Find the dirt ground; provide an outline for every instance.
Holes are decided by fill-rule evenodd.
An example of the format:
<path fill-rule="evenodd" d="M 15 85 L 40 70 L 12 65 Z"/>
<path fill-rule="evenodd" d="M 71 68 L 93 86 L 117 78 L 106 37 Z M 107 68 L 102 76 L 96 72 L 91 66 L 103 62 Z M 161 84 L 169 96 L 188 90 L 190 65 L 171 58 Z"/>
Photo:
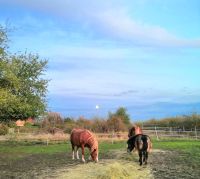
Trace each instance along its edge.
<path fill-rule="evenodd" d="M 100 161 L 98 164 L 91 162 L 84 164 L 80 161 L 75 160 L 71 160 L 71 153 L 47 154 L 41 154 L 27 155 L 26 157 L 20 158 L 12 160 L 6 155 L 0 157 L 0 178 L 4 179 L 15 178 L 67 178 L 71 179 L 76 178 L 80 178 L 84 179 L 84 177 L 88 179 L 91 178 L 103 179 L 116 178 L 116 176 L 121 176 L 121 179 L 126 179 L 139 178 L 152 179 L 150 178 L 163 179 L 167 178 L 169 179 L 178 178 L 185 179 L 183 178 L 192 179 L 199 178 L 200 174 L 199 167 L 194 164 L 183 154 L 176 152 L 168 151 L 154 150 L 149 157 L 149 162 L 147 166 L 140 167 L 138 163 L 138 156 L 135 154 L 129 155 L 123 151 L 115 151 L 102 155 Z"/>
<path fill-rule="evenodd" d="M 195 179 L 200 178 L 200 169 L 199 171 L 200 164 L 191 160 L 190 157 L 192 156 L 188 156 L 188 154 L 181 153 L 176 151 L 165 151 L 155 150 L 150 157 L 150 163 L 149 163 L 152 170 L 152 173 L 156 179 Z"/>

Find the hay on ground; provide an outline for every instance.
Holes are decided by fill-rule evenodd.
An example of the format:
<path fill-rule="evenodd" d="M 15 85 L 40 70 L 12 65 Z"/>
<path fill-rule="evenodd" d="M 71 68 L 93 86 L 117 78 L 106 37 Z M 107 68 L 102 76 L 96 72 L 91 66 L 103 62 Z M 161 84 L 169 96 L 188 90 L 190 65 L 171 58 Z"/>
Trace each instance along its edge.
<path fill-rule="evenodd" d="M 133 162 L 129 162 L 117 160 L 106 160 L 106 162 L 102 161 L 99 163 L 95 163 L 91 162 L 86 164 L 80 164 L 75 167 L 71 168 L 68 168 L 66 172 L 66 170 L 60 173 L 60 176 L 57 178 L 66 178 L 75 179 L 79 178 L 84 179 L 152 179 L 154 175 L 152 175 L 149 167 L 142 167 L 137 164 Z"/>

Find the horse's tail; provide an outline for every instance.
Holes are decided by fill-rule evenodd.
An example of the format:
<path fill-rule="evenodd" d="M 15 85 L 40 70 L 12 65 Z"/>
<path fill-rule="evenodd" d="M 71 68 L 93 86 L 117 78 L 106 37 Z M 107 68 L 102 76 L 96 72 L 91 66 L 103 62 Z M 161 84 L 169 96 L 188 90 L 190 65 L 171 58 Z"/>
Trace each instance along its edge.
<path fill-rule="evenodd" d="M 148 139 L 147 137 L 148 146 L 147 151 L 149 152 L 153 151 L 152 150 L 153 145 L 150 137 L 148 136 L 147 135 Z"/>
<path fill-rule="evenodd" d="M 75 130 L 76 129 L 73 129 L 70 134 L 70 141 L 72 145 L 73 143 L 73 137 Z"/>
<path fill-rule="evenodd" d="M 136 142 L 136 147 L 139 151 L 143 149 L 144 143 L 143 139 L 143 135 L 139 135 L 141 134 L 135 136 L 136 140 L 135 138 Z"/>
<path fill-rule="evenodd" d="M 147 150 L 148 148 L 148 136 L 146 135 L 142 135 L 141 139 L 143 143 L 143 150 Z"/>
<path fill-rule="evenodd" d="M 151 152 L 152 148 L 152 144 L 151 139 L 148 135 L 142 135 L 143 147 L 144 150 L 147 150 L 147 152 Z"/>

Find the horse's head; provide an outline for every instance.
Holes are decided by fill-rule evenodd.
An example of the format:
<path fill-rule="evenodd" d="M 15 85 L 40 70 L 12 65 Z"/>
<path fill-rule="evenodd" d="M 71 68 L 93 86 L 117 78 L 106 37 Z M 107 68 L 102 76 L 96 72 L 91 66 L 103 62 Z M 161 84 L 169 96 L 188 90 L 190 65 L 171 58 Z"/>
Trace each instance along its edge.
<path fill-rule="evenodd" d="M 129 153 L 134 149 L 135 145 L 134 146 L 135 139 L 136 138 L 132 137 L 127 141 L 127 152 Z"/>
<path fill-rule="evenodd" d="M 129 129 L 128 136 L 129 138 L 135 135 L 135 127 L 133 127 Z"/>
<path fill-rule="evenodd" d="M 141 128 L 138 126 L 136 126 L 135 129 L 135 135 L 142 134 L 143 133 Z"/>
<path fill-rule="evenodd" d="M 128 136 L 129 138 L 136 135 L 141 134 L 143 133 L 141 128 L 139 126 L 135 125 L 133 125 L 132 128 L 129 129 Z"/>
<path fill-rule="evenodd" d="M 98 147 L 96 147 L 92 149 L 90 154 L 92 158 L 93 161 L 98 162 Z"/>

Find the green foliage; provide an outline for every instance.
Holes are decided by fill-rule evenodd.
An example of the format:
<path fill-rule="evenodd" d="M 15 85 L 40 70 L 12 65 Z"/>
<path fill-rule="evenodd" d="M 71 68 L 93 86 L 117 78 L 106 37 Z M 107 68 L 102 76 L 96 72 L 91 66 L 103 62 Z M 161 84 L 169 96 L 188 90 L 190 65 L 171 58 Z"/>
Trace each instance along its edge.
<path fill-rule="evenodd" d="M 0 26 L 0 121 L 5 121 L 21 119 L 25 119 L 29 117 L 37 117 L 45 111 L 46 107 L 46 103 L 45 99 L 46 95 L 48 80 L 43 79 L 44 72 L 46 68 L 47 62 L 46 60 L 40 60 L 39 55 L 27 54 L 28 53 L 20 54 L 15 54 L 13 55 L 8 53 L 7 48 L 8 46 L 7 41 L 7 33 L 6 29 L 5 29 Z"/>
<path fill-rule="evenodd" d="M 9 128 L 16 128 L 17 127 L 15 122 L 14 121 L 10 121 L 6 123 Z"/>
<path fill-rule="evenodd" d="M 128 130 L 127 127 L 121 117 L 115 116 L 114 115 L 107 119 L 108 120 L 98 118 L 96 117 L 90 120 L 82 117 L 78 118 L 78 120 L 75 120 L 70 118 L 66 118 L 64 122 L 64 130 L 66 133 L 70 133 L 73 128 L 81 128 L 88 129 L 94 132 L 98 133 L 115 132 L 124 131 Z"/>
<path fill-rule="evenodd" d="M 124 120 L 123 122 L 121 118 L 116 116 L 112 116 L 111 118 L 107 120 L 107 124 L 108 124 L 109 131 L 119 132 L 120 131 L 125 131 L 126 129 L 126 125 L 125 127 Z"/>
<path fill-rule="evenodd" d="M 103 133 L 101 132 L 105 133 L 109 131 L 109 127 L 107 121 L 102 119 L 101 119 L 96 118 L 92 120 L 93 124 L 92 125 L 92 130 L 96 132 Z"/>
<path fill-rule="evenodd" d="M 24 127 L 29 128 L 34 128 L 34 127 L 31 123 L 27 122 L 26 122 L 24 126 Z"/>
<path fill-rule="evenodd" d="M 0 135 L 6 135 L 8 132 L 8 127 L 4 124 L 0 124 Z"/>
<path fill-rule="evenodd" d="M 73 118 L 67 117 L 65 119 L 64 117 L 64 122 L 67 123 L 74 122 Z"/>
<path fill-rule="evenodd" d="M 92 121 L 86 119 L 82 117 L 80 117 L 76 122 L 78 127 L 81 128 L 87 129 L 91 130 L 92 125 Z"/>
<path fill-rule="evenodd" d="M 152 126 L 167 127 L 165 126 L 172 127 L 181 128 L 185 130 L 190 130 L 196 126 L 198 128 L 200 128 L 200 115 L 195 113 L 191 114 L 193 115 L 188 115 L 172 117 L 161 119 L 159 120 L 153 119 L 146 121 L 143 122 L 143 125 L 146 126 Z"/>
<path fill-rule="evenodd" d="M 43 132 L 48 133 L 54 134 L 59 132 L 63 133 L 64 129 L 65 131 L 64 126 L 64 122 L 62 118 L 59 113 L 53 112 L 48 112 L 46 116 L 42 122 L 41 125 L 42 130 L 40 130 L 40 132 L 43 131 Z"/>
<path fill-rule="evenodd" d="M 65 118 L 64 119 L 64 132 L 70 134 L 72 130 L 72 129 L 77 127 L 77 123 L 76 122 L 73 118 L 67 117 Z"/>
<path fill-rule="evenodd" d="M 121 120 L 122 120 L 124 124 L 129 125 L 130 123 L 130 118 L 128 112 L 127 114 L 127 109 L 123 107 L 119 107 L 115 113 L 109 113 L 109 118 L 112 118 L 114 116 L 121 118 Z"/>
<path fill-rule="evenodd" d="M 0 61 L 5 55 L 6 57 L 7 52 L 8 51 L 6 51 L 8 47 L 7 42 L 8 44 L 8 39 L 7 35 L 8 29 L 7 28 L 0 25 Z"/>

